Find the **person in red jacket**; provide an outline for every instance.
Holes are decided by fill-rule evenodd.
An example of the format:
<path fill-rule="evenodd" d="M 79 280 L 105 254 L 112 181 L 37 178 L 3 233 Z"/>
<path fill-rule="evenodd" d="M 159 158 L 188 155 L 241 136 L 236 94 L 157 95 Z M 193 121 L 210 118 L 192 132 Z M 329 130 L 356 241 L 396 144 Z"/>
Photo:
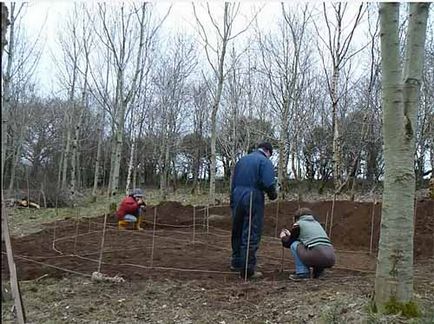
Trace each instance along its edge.
<path fill-rule="evenodd" d="M 143 190 L 139 189 L 135 189 L 126 197 L 122 200 L 116 213 L 118 220 L 118 225 L 119 229 L 126 229 L 129 223 L 134 223 L 134 227 L 138 230 L 142 230 L 141 225 L 142 220 L 143 222 L 143 215 L 146 209 L 146 205 L 143 199 Z"/>

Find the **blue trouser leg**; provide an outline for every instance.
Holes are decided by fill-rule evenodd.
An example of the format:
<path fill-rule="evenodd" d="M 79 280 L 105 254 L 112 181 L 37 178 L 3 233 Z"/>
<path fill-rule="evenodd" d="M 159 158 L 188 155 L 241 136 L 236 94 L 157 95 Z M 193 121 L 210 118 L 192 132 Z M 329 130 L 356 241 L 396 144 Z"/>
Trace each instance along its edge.
<path fill-rule="evenodd" d="M 135 222 L 137 221 L 137 217 L 133 215 L 129 214 L 126 214 L 123 219 L 124 220 L 128 222 Z"/>
<path fill-rule="evenodd" d="M 232 210 L 232 235 L 231 239 L 232 247 L 232 255 L 231 266 L 235 268 L 241 268 L 242 264 L 240 250 L 243 226 L 244 216 L 242 212 L 243 210 L 239 208 L 239 204 L 236 204 Z"/>
<path fill-rule="evenodd" d="M 298 245 L 302 243 L 299 241 L 295 241 L 291 244 L 290 249 L 295 261 L 296 274 L 305 274 L 310 273 L 310 268 L 305 265 L 300 258 L 298 254 L 297 249 Z"/>
<path fill-rule="evenodd" d="M 247 271 L 247 276 L 250 276 L 254 273 L 256 264 L 256 254 L 260 243 L 263 225 L 263 218 L 264 209 L 263 202 L 253 199 L 252 212 L 251 226 L 250 235 L 250 241 L 249 238 L 249 225 L 250 195 L 248 195 L 247 204 L 244 200 L 244 217 L 242 237 L 241 242 L 240 249 L 242 264 L 242 269 L 241 273 L 244 277 L 245 271 L 247 250 L 247 246 L 249 246 L 248 260 Z"/>

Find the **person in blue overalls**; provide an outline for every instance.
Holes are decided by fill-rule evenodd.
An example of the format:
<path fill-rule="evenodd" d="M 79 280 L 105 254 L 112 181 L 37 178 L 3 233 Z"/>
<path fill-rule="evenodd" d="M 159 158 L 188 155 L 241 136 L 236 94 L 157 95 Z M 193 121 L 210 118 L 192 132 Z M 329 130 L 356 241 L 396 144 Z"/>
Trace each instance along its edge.
<path fill-rule="evenodd" d="M 250 201 L 252 197 L 251 216 L 251 224 L 248 259 L 247 266 L 247 277 L 252 279 L 262 277 L 262 273 L 255 271 L 256 261 L 256 253 L 258 249 L 261 237 L 264 219 L 264 191 L 268 196 L 270 200 L 276 200 L 277 196 L 275 181 L 274 168 L 272 163 L 269 159 L 273 151 L 273 147 L 269 142 L 264 142 L 259 145 L 257 150 L 243 157 L 236 163 L 232 178 L 230 202 L 232 211 L 232 251 L 231 270 L 240 272 L 241 277 L 245 278 L 249 225 Z"/>

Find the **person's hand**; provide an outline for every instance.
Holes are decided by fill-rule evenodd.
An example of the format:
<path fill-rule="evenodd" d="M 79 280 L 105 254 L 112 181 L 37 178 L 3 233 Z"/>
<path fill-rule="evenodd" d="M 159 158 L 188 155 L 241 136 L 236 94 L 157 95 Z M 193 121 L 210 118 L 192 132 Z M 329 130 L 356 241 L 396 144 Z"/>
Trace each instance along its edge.
<path fill-rule="evenodd" d="M 281 240 L 283 237 L 290 236 L 291 234 L 289 230 L 287 229 L 282 229 L 280 235 Z"/>
<path fill-rule="evenodd" d="M 145 206 L 146 205 L 143 199 L 142 198 L 138 198 L 137 200 L 137 204 L 140 205 L 144 205 Z"/>

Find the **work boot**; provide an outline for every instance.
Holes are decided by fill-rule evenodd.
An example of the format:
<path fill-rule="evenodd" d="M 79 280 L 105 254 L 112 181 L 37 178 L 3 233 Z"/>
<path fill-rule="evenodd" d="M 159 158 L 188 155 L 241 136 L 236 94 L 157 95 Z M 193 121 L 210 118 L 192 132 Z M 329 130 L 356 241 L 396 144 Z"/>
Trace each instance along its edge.
<path fill-rule="evenodd" d="M 303 280 L 310 279 L 310 273 L 302 273 L 298 274 L 291 274 L 289 277 L 290 280 L 297 281 Z"/>
<path fill-rule="evenodd" d="M 324 268 L 318 267 L 314 267 L 313 270 L 313 278 L 317 279 L 323 276 L 324 274 Z"/>
<path fill-rule="evenodd" d="M 263 273 L 259 271 L 255 271 L 248 279 L 253 280 L 262 279 L 263 277 Z"/>
<path fill-rule="evenodd" d="M 121 230 L 126 230 L 128 227 L 129 222 L 128 222 L 124 220 L 119 220 L 118 223 L 118 229 Z"/>
<path fill-rule="evenodd" d="M 143 220 L 143 216 L 139 216 L 137 221 L 135 225 L 135 229 L 141 231 L 143 230 L 143 227 L 142 229 L 141 224 Z"/>

